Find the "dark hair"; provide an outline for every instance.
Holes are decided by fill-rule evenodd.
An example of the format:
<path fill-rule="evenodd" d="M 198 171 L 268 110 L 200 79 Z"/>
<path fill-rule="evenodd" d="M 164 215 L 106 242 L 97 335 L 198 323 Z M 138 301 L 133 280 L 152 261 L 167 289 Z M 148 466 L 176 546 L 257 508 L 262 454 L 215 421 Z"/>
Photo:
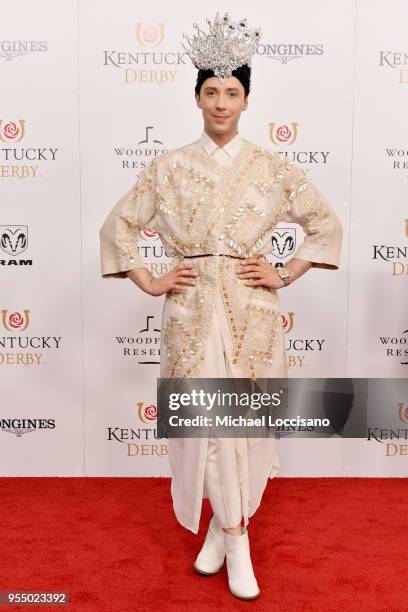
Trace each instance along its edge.
<path fill-rule="evenodd" d="M 251 68 L 246 63 L 244 65 L 232 71 L 232 76 L 236 77 L 240 81 L 244 88 L 245 92 L 245 97 L 249 95 L 250 89 Z M 205 80 L 214 76 L 214 71 L 210 69 L 207 70 L 199 69 L 197 76 L 197 81 L 195 87 L 195 94 L 200 95 L 201 86 Z"/>

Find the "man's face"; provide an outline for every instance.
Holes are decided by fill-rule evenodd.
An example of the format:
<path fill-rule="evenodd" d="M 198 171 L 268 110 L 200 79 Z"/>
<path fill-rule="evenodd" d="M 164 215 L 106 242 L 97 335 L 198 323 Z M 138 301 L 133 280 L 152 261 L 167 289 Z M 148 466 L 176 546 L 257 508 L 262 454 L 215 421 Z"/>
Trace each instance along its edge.
<path fill-rule="evenodd" d="M 230 76 L 225 79 L 223 86 L 217 77 L 210 77 L 203 82 L 200 92 L 200 96 L 196 95 L 196 102 L 198 107 L 202 109 L 204 124 L 207 132 L 218 134 L 234 134 L 238 131 L 237 126 L 242 111 L 246 110 L 248 103 L 248 97 L 245 98 L 245 91 L 243 86 L 239 80 L 234 76 Z"/>

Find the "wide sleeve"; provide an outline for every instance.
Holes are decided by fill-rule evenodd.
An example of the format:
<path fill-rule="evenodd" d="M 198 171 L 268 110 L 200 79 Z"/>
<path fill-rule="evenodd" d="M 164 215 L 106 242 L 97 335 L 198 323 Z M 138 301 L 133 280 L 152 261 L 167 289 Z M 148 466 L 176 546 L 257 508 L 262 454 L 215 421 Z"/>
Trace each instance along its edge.
<path fill-rule="evenodd" d="M 142 172 L 136 182 L 130 190 L 122 196 L 109 213 L 99 231 L 100 243 L 100 261 L 102 277 L 109 277 L 126 278 L 126 271 L 136 268 L 149 268 L 148 264 L 143 263 L 138 252 L 138 241 L 141 231 L 146 228 L 155 215 L 157 202 L 156 193 L 156 158 L 154 158 Z"/>
<path fill-rule="evenodd" d="M 284 208 L 281 221 L 300 225 L 305 235 L 304 240 L 295 253 L 294 257 L 312 262 L 315 267 L 334 269 L 338 269 L 339 265 L 343 233 L 343 228 L 335 212 L 322 193 L 306 174 L 304 170 L 298 166 L 288 163 L 287 172 L 285 176 L 283 188 Z"/>

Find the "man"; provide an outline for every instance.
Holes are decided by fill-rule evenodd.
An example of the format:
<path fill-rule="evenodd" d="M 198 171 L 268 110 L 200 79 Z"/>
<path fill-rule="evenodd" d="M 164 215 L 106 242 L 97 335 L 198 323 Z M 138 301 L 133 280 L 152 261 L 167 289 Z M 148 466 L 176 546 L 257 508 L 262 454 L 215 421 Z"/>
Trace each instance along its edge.
<path fill-rule="evenodd" d="M 130 191 L 121 198 L 109 214 L 100 230 L 102 276 L 129 277 L 143 291 L 153 296 L 165 295 L 162 325 L 160 374 L 162 378 L 278 378 L 287 376 L 278 290 L 293 282 L 312 267 L 338 268 L 343 228 L 330 205 L 301 169 L 288 163 L 285 158 L 262 149 L 241 138 L 238 128 L 241 113 L 247 109 L 251 73 L 250 62 L 259 40 L 260 30 L 248 30 L 245 20 L 235 24 L 226 14 L 221 20 L 217 14 L 208 35 L 199 30 L 186 50 L 199 71 L 195 91 L 196 103 L 202 112 L 204 127 L 201 139 L 153 160 Z M 260 503 L 268 478 L 276 474 L 279 467 L 274 438 L 183 438 L 169 440 L 173 504 L 176 517 L 183 526 L 197 534 L 203 497 L 209 497 L 213 512 L 206 539 L 194 565 L 198 573 L 213 574 L 220 570 L 226 556 L 229 588 L 234 595 L 243 599 L 257 598 L 260 592 L 251 564 L 247 525 Z M 277 224 L 282 221 L 300 224 L 306 234 L 304 242 L 285 266 L 275 269 L 264 256 L 270 251 L 271 236 Z M 159 278 L 154 278 L 138 254 L 136 240 L 138 234 L 145 226 L 158 231 L 167 255 L 172 257 L 170 271 Z"/>

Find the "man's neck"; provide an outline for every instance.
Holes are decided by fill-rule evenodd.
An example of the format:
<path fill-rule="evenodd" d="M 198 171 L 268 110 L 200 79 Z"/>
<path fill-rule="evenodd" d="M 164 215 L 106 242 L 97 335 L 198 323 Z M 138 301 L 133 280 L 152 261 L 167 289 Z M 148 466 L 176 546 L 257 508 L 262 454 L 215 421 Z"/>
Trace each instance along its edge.
<path fill-rule="evenodd" d="M 235 133 L 219 134 L 212 133 L 208 132 L 204 127 L 204 130 L 209 137 L 216 143 L 218 147 L 223 147 L 234 138 L 238 133 L 238 131 L 233 132 Z"/>

